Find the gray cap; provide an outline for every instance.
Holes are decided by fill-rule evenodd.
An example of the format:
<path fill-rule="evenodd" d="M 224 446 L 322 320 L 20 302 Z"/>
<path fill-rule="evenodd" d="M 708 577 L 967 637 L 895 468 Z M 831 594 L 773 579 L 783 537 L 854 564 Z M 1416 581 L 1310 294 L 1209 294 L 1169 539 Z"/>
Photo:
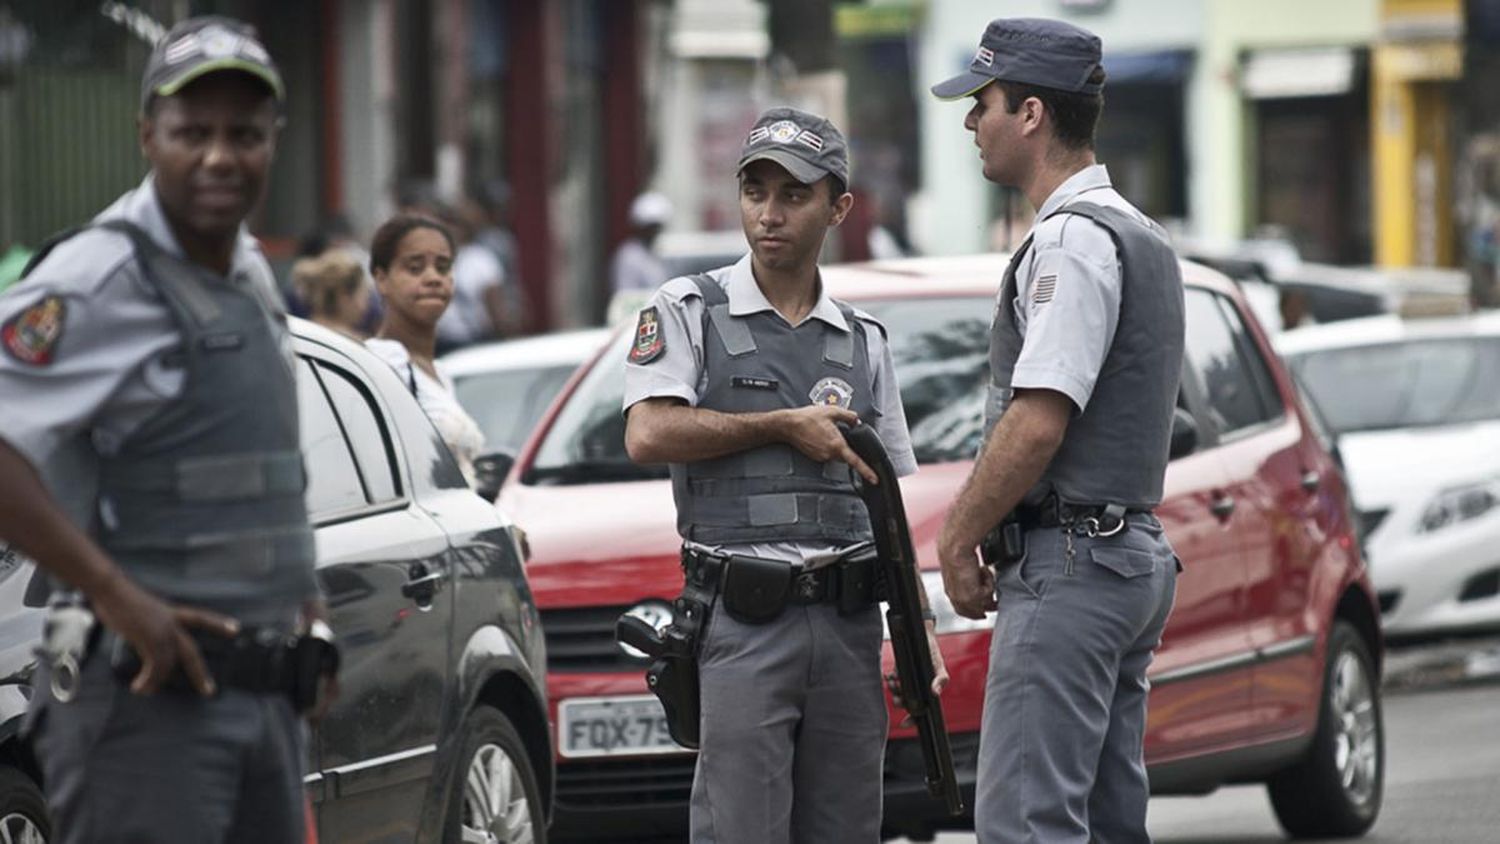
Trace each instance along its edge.
<path fill-rule="evenodd" d="M 284 86 L 280 75 L 268 52 L 256 37 L 253 27 L 235 19 L 219 16 L 201 16 L 184 20 L 173 27 L 155 46 L 148 60 L 142 82 L 141 106 L 144 111 L 153 96 L 173 96 L 191 82 L 209 73 L 223 71 L 239 71 L 255 77 L 266 85 L 278 103 L 284 99 Z"/>
<path fill-rule="evenodd" d="M 1074 93 L 1097 94 L 1102 91 L 1102 83 L 1090 82 L 1089 78 L 1100 65 L 1102 47 L 1100 39 L 1092 33 L 1075 25 L 1058 20 L 1034 18 L 1010 18 L 991 20 L 982 36 L 978 50 L 967 72 L 933 86 L 931 92 L 941 99 L 952 100 L 970 96 L 992 81 L 999 80 L 1028 84 Z"/>
<path fill-rule="evenodd" d="M 796 179 L 805 184 L 812 184 L 829 175 L 836 176 L 846 187 L 850 184 L 847 143 L 841 132 L 826 118 L 788 107 L 776 107 L 766 111 L 757 120 L 745 140 L 737 170 L 742 170 L 751 162 L 764 159 L 780 164 Z"/>

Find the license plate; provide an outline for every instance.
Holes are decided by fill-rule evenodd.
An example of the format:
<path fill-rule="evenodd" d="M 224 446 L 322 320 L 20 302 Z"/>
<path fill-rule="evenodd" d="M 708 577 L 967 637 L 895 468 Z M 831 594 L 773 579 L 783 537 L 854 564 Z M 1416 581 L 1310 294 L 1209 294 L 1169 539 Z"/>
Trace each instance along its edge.
<path fill-rule="evenodd" d="M 559 744 L 561 756 L 569 758 L 685 752 L 671 739 L 663 707 L 655 696 L 644 696 L 566 699 L 559 703 Z"/>

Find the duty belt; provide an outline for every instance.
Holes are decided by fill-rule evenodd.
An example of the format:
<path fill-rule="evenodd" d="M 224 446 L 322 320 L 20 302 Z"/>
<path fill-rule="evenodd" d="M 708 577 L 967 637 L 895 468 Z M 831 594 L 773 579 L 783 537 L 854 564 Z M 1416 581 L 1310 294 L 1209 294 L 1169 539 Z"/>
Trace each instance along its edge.
<path fill-rule="evenodd" d="M 814 569 L 807 569 L 800 563 L 785 562 L 792 572 L 792 587 L 787 596 L 788 603 L 800 605 L 812 605 L 824 603 L 839 604 L 844 600 L 873 604 L 878 600 L 874 587 L 874 557 L 859 556 L 866 548 L 862 547 L 849 556 Z M 686 578 L 714 593 L 718 590 L 724 571 L 733 555 L 691 547 L 684 547 L 682 557 Z M 857 569 L 858 576 L 850 576 L 848 572 L 850 568 Z M 856 588 L 863 594 L 846 594 Z"/>
<path fill-rule="evenodd" d="M 1025 530 L 1036 528 L 1069 528 L 1088 536 L 1113 536 L 1128 529 L 1128 516 L 1151 512 L 1145 509 L 1129 508 L 1119 504 L 1101 505 L 1075 505 L 1060 501 L 1054 496 L 1049 496 L 1037 505 L 1021 505 L 1016 508 L 1011 518 Z"/>

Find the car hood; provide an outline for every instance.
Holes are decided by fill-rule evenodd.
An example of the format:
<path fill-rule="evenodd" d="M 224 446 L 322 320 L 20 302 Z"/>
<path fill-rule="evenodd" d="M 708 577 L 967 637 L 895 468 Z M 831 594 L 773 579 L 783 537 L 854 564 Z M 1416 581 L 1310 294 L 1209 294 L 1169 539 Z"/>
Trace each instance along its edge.
<path fill-rule="evenodd" d="M 1424 498 L 1439 490 L 1484 480 L 1500 474 L 1500 421 L 1440 427 L 1350 433 L 1339 437 L 1339 445 L 1356 505 L 1363 510 L 1387 508 L 1416 496 Z"/>
<path fill-rule="evenodd" d="M 531 554 L 526 573 L 539 607 L 556 608 L 630 602 L 649 597 L 672 599 L 680 590 L 682 581 L 677 561 L 681 541 L 677 534 L 670 482 L 662 481 L 546 486 L 508 484 L 498 503 L 526 533 Z M 918 560 L 923 568 L 936 568 L 935 542 L 955 490 L 969 471 L 969 463 L 927 465 L 900 482 Z"/>

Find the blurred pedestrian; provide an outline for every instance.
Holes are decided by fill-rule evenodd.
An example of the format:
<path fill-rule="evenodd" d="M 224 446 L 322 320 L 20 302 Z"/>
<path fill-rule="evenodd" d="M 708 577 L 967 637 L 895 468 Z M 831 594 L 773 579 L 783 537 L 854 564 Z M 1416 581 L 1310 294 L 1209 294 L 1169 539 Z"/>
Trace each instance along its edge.
<path fill-rule="evenodd" d="M 0 534 L 68 589 L 53 594 L 29 721 L 59 843 L 303 841 L 305 733 L 299 719 L 301 672 L 285 670 L 285 638 L 302 624 L 327 639 L 304 497 L 306 479 L 299 438 L 295 360 L 273 274 L 243 222 L 263 197 L 276 145 L 284 89 L 277 69 L 249 26 L 224 17 L 188 18 L 168 31 L 147 59 L 139 105 L 139 142 L 151 172 L 83 231 L 58 242 L 0 302 Z"/>
<path fill-rule="evenodd" d="M 477 231 L 470 219 L 460 212 L 449 209 L 443 214 L 444 222 L 457 239 L 458 246 L 452 267 L 452 301 L 437 325 L 438 350 L 440 354 L 480 342 L 497 339 L 508 322 L 505 288 L 508 281 L 503 263 L 495 252 L 476 239 Z"/>
<path fill-rule="evenodd" d="M 1093 152 L 1096 124 L 1104 102 L 1100 38 L 1076 26 L 1053 19 L 996 19 L 987 26 L 968 71 L 931 89 L 941 99 L 973 98 L 963 125 L 974 134 L 985 179 L 1020 190 L 1037 210 L 1036 222 L 1004 274 L 990 335 L 990 386 L 985 415 L 986 437 L 970 477 L 949 512 L 937 545 L 945 587 L 956 612 L 977 620 L 999 606 L 984 701 L 975 800 L 975 826 L 980 842 L 1146 842 L 1147 781 L 1142 740 L 1146 727 L 1147 673 L 1174 599 L 1178 562 L 1152 510 L 1161 500 L 1184 344 L 1184 295 L 1178 263 L 1163 230 L 1117 194 Z"/>
<path fill-rule="evenodd" d="M 437 326 L 454 295 L 454 240 L 446 227 L 433 218 L 401 214 L 382 225 L 372 239 L 370 269 L 385 304 L 385 315 L 376 337 L 366 342 L 367 347 L 393 367 L 430 419 L 472 486 L 475 478 L 473 463 L 484 445 L 482 430 L 456 400 L 452 381 L 436 362 Z"/>
<path fill-rule="evenodd" d="M 348 250 L 334 246 L 317 256 L 299 259 L 292 266 L 293 281 L 299 297 L 307 304 L 310 320 L 356 340 L 363 340 L 367 334 L 361 329 L 371 296 L 365 269 Z"/>
<path fill-rule="evenodd" d="M 670 271 L 654 249 L 657 239 L 671 219 L 673 207 L 665 195 L 655 192 L 647 192 L 636 197 L 629 208 L 630 235 L 617 248 L 611 259 L 610 270 L 611 299 L 607 308 L 606 323 L 612 324 L 636 312 L 659 286 L 668 279 Z"/>

